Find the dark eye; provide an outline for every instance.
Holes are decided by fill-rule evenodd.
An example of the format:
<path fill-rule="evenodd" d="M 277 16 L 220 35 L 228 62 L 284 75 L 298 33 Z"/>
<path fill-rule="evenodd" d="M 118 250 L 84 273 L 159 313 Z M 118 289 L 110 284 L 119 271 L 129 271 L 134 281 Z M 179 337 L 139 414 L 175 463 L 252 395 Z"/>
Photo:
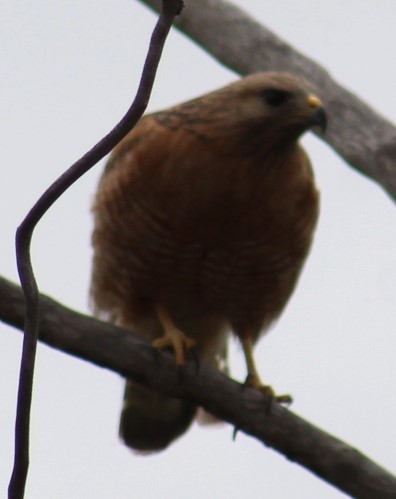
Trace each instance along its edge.
<path fill-rule="evenodd" d="M 290 99 L 291 95 L 290 93 L 284 90 L 282 90 L 271 88 L 269 88 L 264 90 L 262 95 L 263 95 L 265 101 L 269 106 L 274 107 L 278 107 L 282 105 L 288 101 Z"/>

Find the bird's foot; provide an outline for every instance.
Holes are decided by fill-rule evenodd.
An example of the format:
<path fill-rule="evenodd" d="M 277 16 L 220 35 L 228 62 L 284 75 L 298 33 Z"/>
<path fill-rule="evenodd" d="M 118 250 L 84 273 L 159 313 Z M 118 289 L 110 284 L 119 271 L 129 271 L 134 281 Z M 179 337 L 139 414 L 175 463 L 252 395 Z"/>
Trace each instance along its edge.
<path fill-rule="evenodd" d="M 279 403 L 282 404 L 290 405 L 293 401 L 292 397 L 288 394 L 280 395 L 276 395 L 275 392 L 271 386 L 263 384 L 257 375 L 252 374 L 248 374 L 246 379 L 244 385 L 258 390 L 263 393 L 266 399 L 270 404 L 274 400 Z"/>
<path fill-rule="evenodd" d="M 173 327 L 167 329 L 164 335 L 156 339 L 152 343 L 153 347 L 161 350 L 166 348 L 170 348 L 174 351 L 175 355 L 175 361 L 177 366 L 181 366 L 185 364 L 187 354 L 190 352 L 194 354 L 196 342 L 182 333 L 179 329 Z"/>

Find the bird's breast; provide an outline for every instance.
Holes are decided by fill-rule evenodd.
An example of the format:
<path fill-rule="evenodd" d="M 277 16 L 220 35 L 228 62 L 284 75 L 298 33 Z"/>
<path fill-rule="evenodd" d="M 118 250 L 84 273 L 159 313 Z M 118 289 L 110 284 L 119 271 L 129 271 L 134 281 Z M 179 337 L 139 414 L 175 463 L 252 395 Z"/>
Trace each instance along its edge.
<path fill-rule="evenodd" d="M 208 168 L 196 169 L 187 167 L 174 175 L 170 169 L 157 176 L 137 176 L 131 184 L 120 178 L 107 179 L 102 187 L 103 199 L 97 206 L 97 221 L 94 237 L 97 265 L 103 287 L 114 281 L 123 298 L 116 301 L 131 305 L 137 296 L 154 303 L 166 303 L 172 310 L 189 309 L 209 311 L 229 316 L 237 309 L 264 317 L 273 318 L 281 310 L 292 291 L 310 245 L 317 214 L 317 195 L 311 176 L 296 181 L 287 177 L 276 181 L 258 172 L 251 176 L 248 172 L 217 176 Z"/>

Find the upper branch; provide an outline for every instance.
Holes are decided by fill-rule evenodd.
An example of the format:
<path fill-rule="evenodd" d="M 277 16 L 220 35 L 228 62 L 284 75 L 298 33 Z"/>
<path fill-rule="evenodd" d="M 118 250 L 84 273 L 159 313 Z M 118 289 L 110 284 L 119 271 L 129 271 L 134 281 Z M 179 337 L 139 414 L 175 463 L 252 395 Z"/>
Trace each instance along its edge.
<path fill-rule="evenodd" d="M 256 390 L 246 389 L 220 372 L 203 364 L 197 376 L 194 363 L 186 365 L 182 383 L 172 357 L 165 354 L 153 354 L 153 348 L 135 337 L 131 332 L 72 311 L 45 296 L 41 296 L 40 340 L 51 346 L 103 367 L 110 369 L 164 393 L 188 399 L 221 419 L 230 423 L 242 431 L 255 437 L 345 492 L 355 497 L 364 498 L 380 497 L 384 499 L 396 497 L 396 479 L 358 451 L 300 418 L 274 402 L 269 414 L 261 396 Z M 0 277 L 0 316 L 2 320 L 21 329 L 23 324 L 24 304 L 21 288 Z"/>
<path fill-rule="evenodd" d="M 227 67 L 243 75 L 264 70 L 271 71 L 286 71 L 303 77 L 316 86 L 325 105 L 329 120 L 329 126 L 323 139 L 353 167 L 377 182 L 394 198 L 396 197 L 396 127 L 387 121 L 356 96 L 333 80 L 325 69 L 296 50 L 268 29 L 240 9 L 225 0 L 188 0 L 182 14 L 176 22 L 177 27 L 195 41 Z M 162 3 L 158 0 L 140 0 L 157 11 Z"/>

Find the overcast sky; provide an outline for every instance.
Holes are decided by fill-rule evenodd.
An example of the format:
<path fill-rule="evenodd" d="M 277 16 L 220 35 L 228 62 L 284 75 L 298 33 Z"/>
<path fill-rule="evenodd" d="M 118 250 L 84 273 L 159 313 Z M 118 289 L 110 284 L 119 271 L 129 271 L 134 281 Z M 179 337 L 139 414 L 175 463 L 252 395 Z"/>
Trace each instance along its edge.
<path fill-rule="evenodd" d="M 321 194 L 322 212 L 312 252 L 296 292 L 282 318 L 258 346 L 256 356 L 261 374 L 281 393 L 293 393 L 295 400 L 292 411 L 351 444 L 396 473 L 395 321 L 396 259 L 396 212 L 390 199 L 377 185 L 353 171 L 324 144 L 310 135 L 303 139 L 312 159 Z M 84 0 L 23 2 L 0 0 L 0 43 L 2 72 L 0 98 L 2 153 L 0 192 L 1 214 L 0 274 L 16 280 L 13 233 L 29 208 L 48 185 L 117 122 L 133 98 L 155 16 L 134 0 Z M 31 432 L 31 463 L 26 499 L 190 498 L 227 499 L 337 498 L 343 495 L 274 451 L 241 434 L 232 442 L 232 429 L 226 424 L 210 430 L 195 426 L 166 452 L 147 458 L 136 456 L 119 442 L 117 434 L 123 384 L 119 376 L 40 345 L 38 350 Z M 396 121 L 396 68 L 394 63 L 396 7 L 394 0 L 334 0 L 330 2 L 278 0 L 239 0 L 241 4 L 266 25 L 327 68 L 336 79 L 355 92 L 391 121 Z M 103 163 L 88 174 L 62 198 L 40 224 L 33 241 L 34 266 L 41 290 L 68 306 L 87 312 L 91 251 L 89 242 L 92 225 L 90 206 Z M 158 109 L 191 98 L 232 81 L 236 77 L 179 34 L 173 32 L 167 44 L 149 109 Z M 22 335 L 0 323 L 0 496 L 5 496 L 13 459 L 13 429 Z M 239 346 L 233 345 L 231 355 L 233 375 L 240 380 L 246 375 Z"/>

